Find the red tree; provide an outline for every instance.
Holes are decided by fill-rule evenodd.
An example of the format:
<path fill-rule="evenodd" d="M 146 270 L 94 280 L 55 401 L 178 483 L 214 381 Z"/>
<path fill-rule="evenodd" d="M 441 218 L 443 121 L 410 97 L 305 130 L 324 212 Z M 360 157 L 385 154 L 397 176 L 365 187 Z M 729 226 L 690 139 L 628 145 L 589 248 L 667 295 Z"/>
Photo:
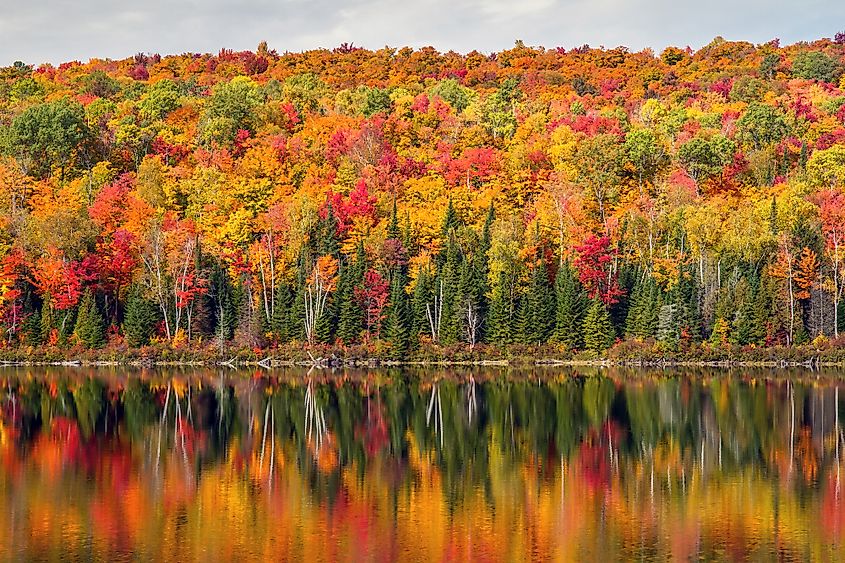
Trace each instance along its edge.
<path fill-rule="evenodd" d="M 579 279 L 587 290 L 590 298 L 599 297 L 607 306 L 616 303 L 624 291 L 619 287 L 615 268 L 616 250 L 611 247 L 610 238 L 606 236 L 598 237 L 591 235 L 579 246 L 575 247 L 577 254 L 574 264 L 579 273 Z"/>
<path fill-rule="evenodd" d="M 354 289 L 354 295 L 356 300 L 365 312 L 365 318 L 368 341 L 374 326 L 376 331 L 376 339 L 379 339 L 379 330 L 381 321 L 383 318 L 383 311 L 388 299 L 388 282 L 376 271 L 371 269 L 366 272 L 363 281 L 363 285 Z"/>

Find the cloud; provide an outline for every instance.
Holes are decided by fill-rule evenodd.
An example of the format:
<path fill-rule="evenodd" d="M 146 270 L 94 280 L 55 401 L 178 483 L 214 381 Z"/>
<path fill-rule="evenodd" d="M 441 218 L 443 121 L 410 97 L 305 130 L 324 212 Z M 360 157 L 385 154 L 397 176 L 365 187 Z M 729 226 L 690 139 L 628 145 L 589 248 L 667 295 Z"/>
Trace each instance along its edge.
<path fill-rule="evenodd" d="M 845 3 L 834 0 L 806 0 L 800 3 L 783 0 L 711 0 L 707 2 L 679 0 L 439 0 L 408 2 L 392 0 L 243 0 L 236 2 L 217 0 L 148 0 L 142 3 L 119 0 L 0 0 L 0 66 L 19 60 L 31 63 L 85 60 L 94 57 L 122 58 L 138 52 L 178 53 L 187 52 L 216 52 L 222 47 L 252 50 L 262 39 L 281 52 L 336 46 L 345 41 L 370 48 L 431 45 L 441 50 L 491 52 L 512 46 L 516 38 L 533 45 L 573 47 L 584 43 L 609 46 L 625 45 L 635 49 L 651 46 L 658 51 L 668 45 L 699 47 L 718 35 L 760 43 L 779 36 L 785 43 L 831 36 L 845 26 Z"/>

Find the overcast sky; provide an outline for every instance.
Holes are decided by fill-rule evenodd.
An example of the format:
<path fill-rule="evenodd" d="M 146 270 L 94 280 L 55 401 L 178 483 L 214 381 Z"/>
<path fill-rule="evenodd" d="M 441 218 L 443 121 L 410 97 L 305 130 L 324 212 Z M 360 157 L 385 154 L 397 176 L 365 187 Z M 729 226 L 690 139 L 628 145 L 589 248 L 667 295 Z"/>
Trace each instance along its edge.
<path fill-rule="evenodd" d="M 517 38 L 530 45 L 574 47 L 586 43 L 611 47 L 625 45 L 634 50 L 652 46 L 657 52 L 667 45 L 700 47 L 718 35 L 733 40 L 746 40 L 759 43 L 778 37 L 784 44 L 830 36 L 845 29 L 845 0 L 338 0 L 41 0 L 0 0 L 0 66 L 19 60 L 30 63 L 127 57 L 139 52 L 170 54 L 188 52 L 215 52 L 224 47 L 237 50 L 254 49 L 262 39 L 279 52 L 334 47 L 346 41 L 369 48 L 434 45 L 439 50 L 491 52 L 511 47 Z"/>

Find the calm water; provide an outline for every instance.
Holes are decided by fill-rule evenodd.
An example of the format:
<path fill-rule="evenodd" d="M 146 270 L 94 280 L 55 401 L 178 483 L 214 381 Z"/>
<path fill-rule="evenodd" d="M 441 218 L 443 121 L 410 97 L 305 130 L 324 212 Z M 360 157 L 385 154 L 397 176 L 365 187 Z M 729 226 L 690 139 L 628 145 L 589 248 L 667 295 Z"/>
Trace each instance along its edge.
<path fill-rule="evenodd" d="M 839 421 L 845 418 L 845 387 L 833 373 L 747 371 L 493 370 L 327 372 L 148 371 L 38 368 L 0 371 L 0 559 L 9 560 L 396 560 L 432 561 L 615 560 L 845 560 L 845 515 L 840 466 L 845 444 Z"/>

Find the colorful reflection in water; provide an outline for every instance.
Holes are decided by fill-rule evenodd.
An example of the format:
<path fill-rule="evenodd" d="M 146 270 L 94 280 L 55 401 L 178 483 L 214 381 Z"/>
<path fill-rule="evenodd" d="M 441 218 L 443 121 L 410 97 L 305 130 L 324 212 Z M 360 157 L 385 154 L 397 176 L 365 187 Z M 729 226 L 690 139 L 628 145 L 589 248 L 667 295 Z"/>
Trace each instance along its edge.
<path fill-rule="evenodd" d="M 525 372 L 486 369 L 471 371 L 266 372 L 65 370 L 2 370 L 2 422 L 0 426 L 0 558 L 19 560 L 292 560 L 301 561 L 476 560 L 489 561 L 556 560 L 845 560 L 841 456 L 845 445 L 839 421 L 845 410 L 835 373 L 683 372 L 556 370 Z"/>

